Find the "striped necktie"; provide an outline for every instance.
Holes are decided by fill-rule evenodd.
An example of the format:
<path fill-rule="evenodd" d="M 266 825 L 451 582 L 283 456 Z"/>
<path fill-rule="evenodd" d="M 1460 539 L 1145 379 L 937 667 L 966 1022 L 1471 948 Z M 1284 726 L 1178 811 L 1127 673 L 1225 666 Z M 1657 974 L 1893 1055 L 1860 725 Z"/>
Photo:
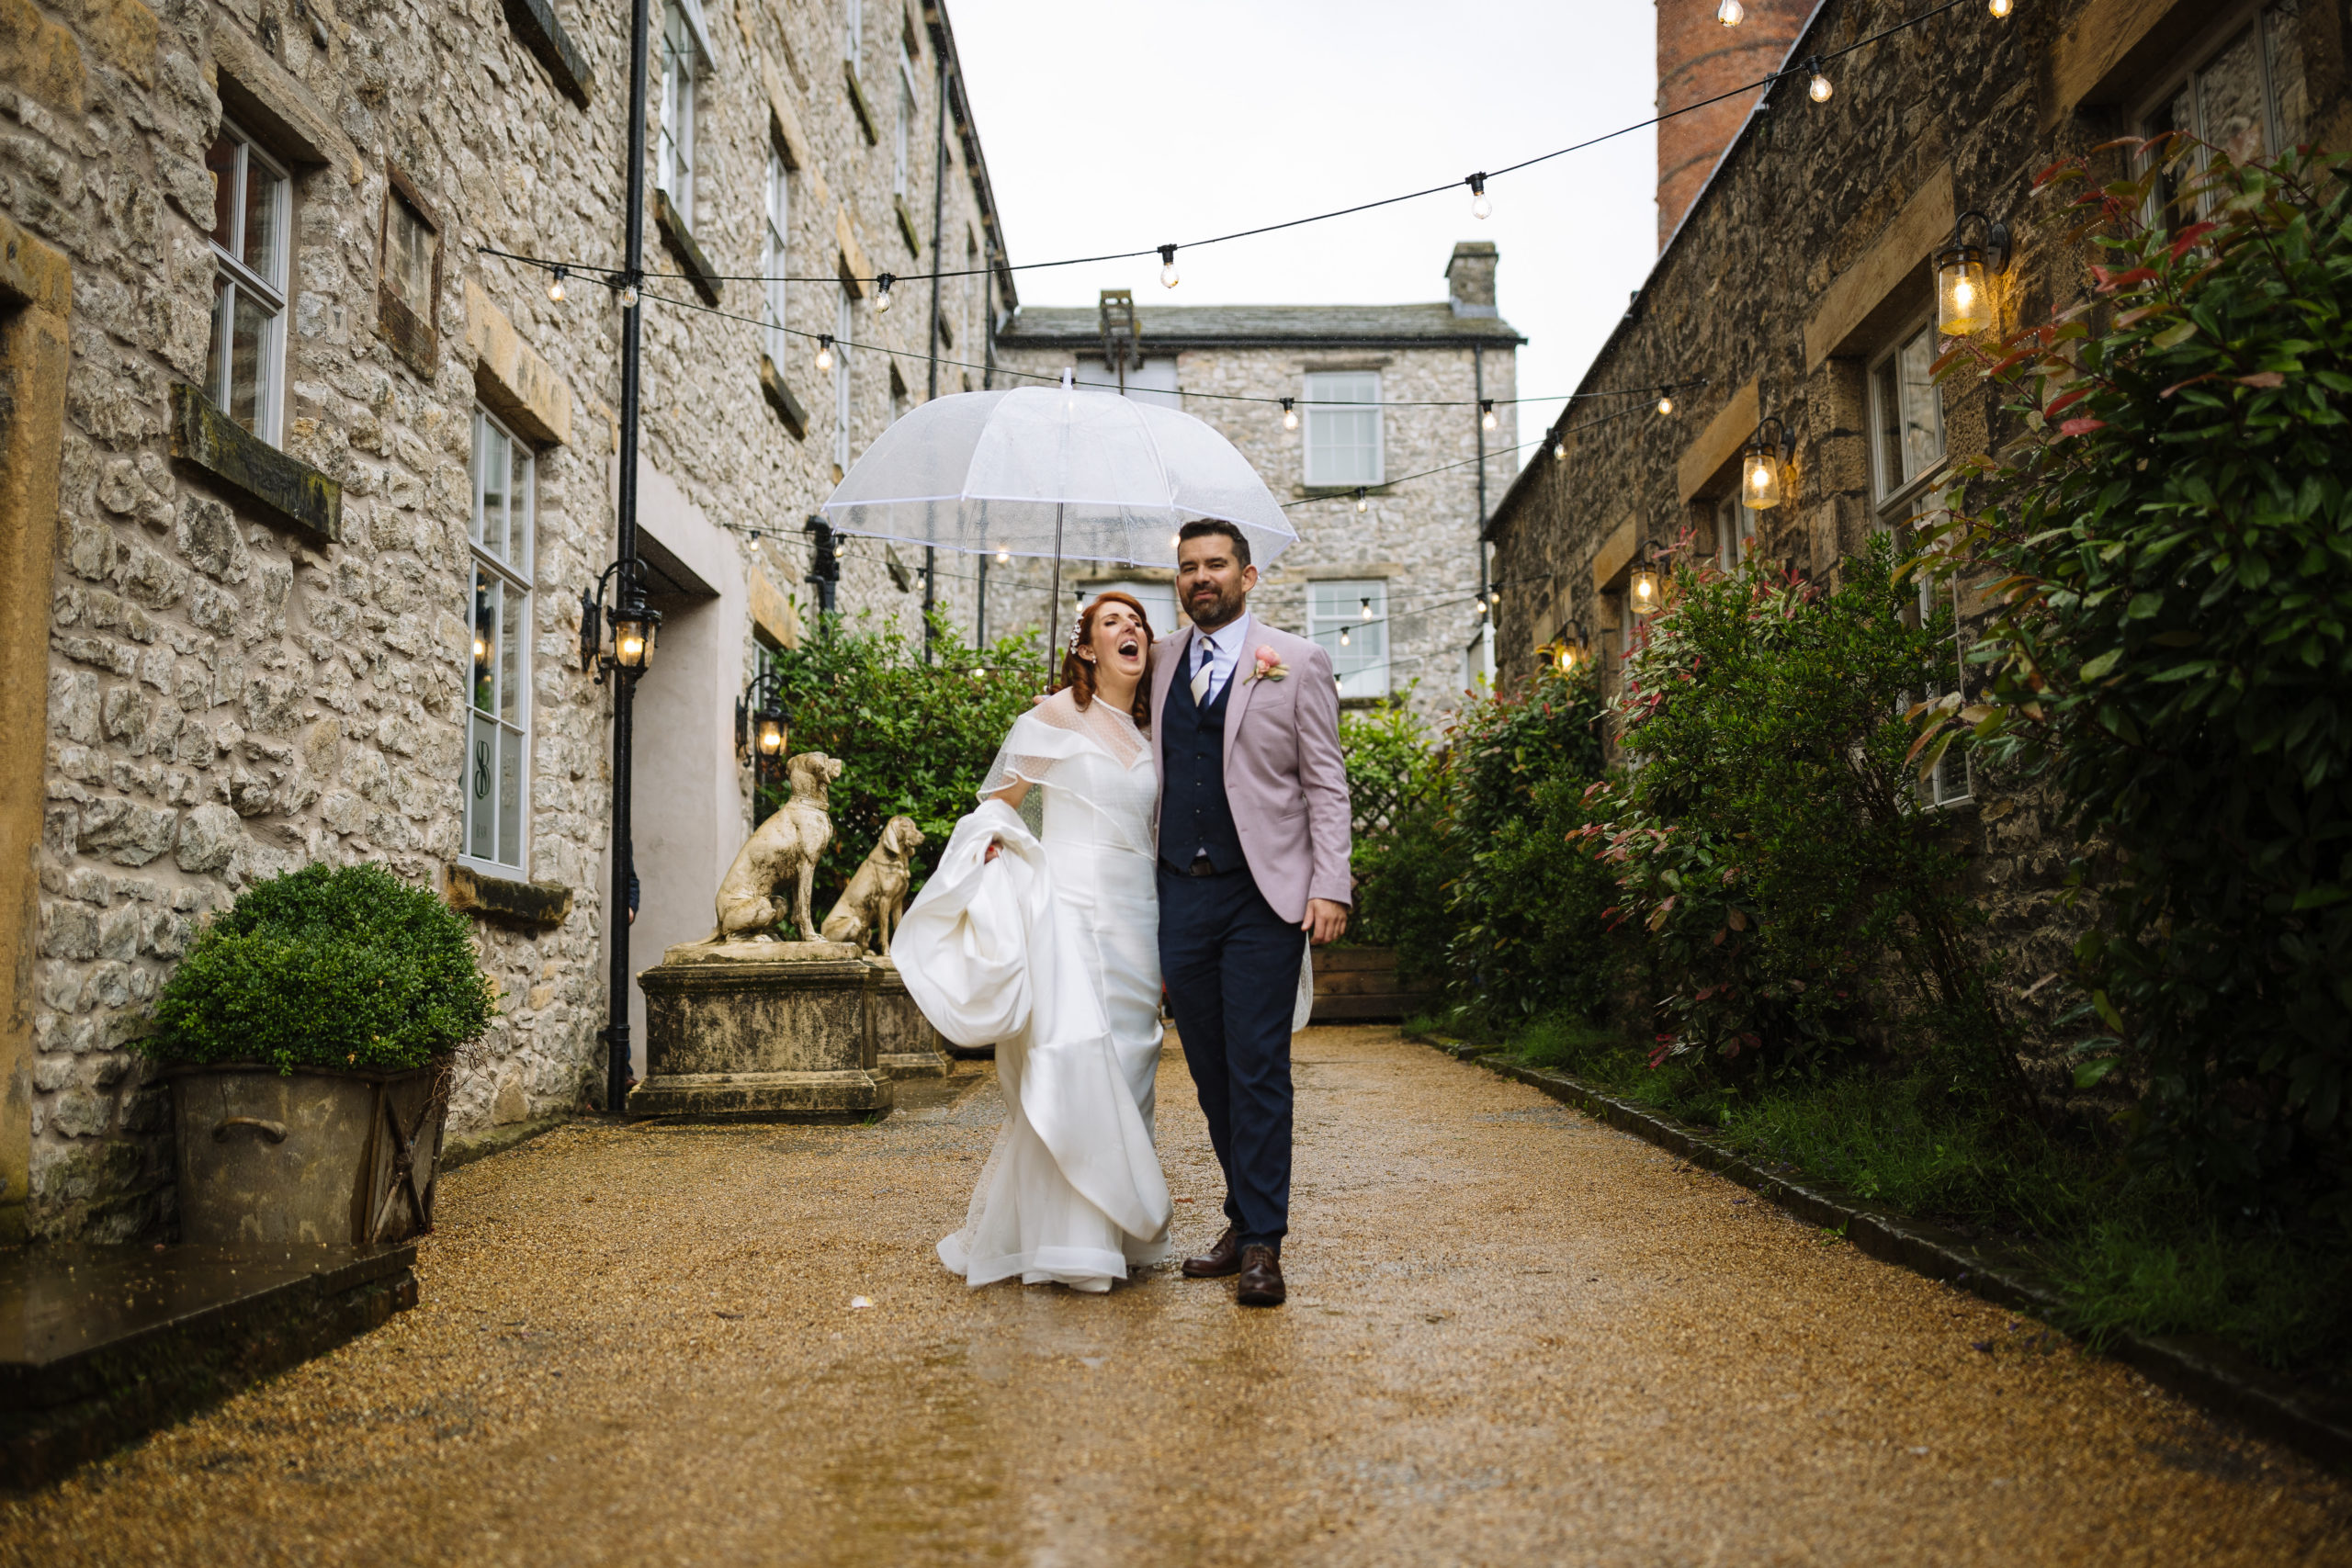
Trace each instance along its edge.
<path fill-rule="evenodd" d="M 1213 674 L 1215 649 L 1213 643 L 1204 635 L 1197 638 L 1194 645 L 1200 654 L 1200 662 L 1190 682 L 1191 694 L 1197 707 L 1204 702 Z"/>

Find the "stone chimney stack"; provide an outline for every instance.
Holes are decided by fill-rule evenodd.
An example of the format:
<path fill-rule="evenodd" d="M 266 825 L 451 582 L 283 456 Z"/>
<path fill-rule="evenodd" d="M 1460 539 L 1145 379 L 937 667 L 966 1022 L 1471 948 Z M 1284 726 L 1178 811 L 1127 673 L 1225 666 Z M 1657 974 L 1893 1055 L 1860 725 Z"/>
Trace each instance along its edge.
<path fill-rule="evenodd" d="M 1455 316 L 1498 317 L 1496 283 L 1498 248 L 1492 241 L 1457 242 L 1445 271 L 1450 303 Z"/>
<path fill-rule="evenodd" d="M 1663 115 L 1756 81 L 1781 68 L 1809 12 L 1811 0 L 1743 0 L 1747 15 L 1740 26 L 1726 28 L 1716 18 L 1716 0 L 1657 0 L 1657 111 Z M 1750 91 L 1662 122 L 1657 129 L 1657 233 L 1661 251 L 1702 187 L 1716 161 L 1738 131 L 1758 94 Z"/>

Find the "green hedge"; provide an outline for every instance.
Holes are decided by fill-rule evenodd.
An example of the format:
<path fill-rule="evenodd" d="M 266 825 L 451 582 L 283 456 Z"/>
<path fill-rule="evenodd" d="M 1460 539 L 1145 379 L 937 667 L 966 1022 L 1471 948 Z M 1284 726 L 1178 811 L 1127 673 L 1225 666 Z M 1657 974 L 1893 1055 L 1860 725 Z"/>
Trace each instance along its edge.
<path fill-rule="evenodd" d="M 418 1067 L 481 1036 L 496 1010 L 492 987 L 478 965 L 468 919 L 425 889 L 410 886 L 372 863 L 334 868 L 315 864 L 254 884 L 205 927 L 164 987 L 155 1012 L 156 1030 L 139 1047 L 155 1057 L 198 1062 L 258 1062 L 288 1071 L 298 1066 L 401 1070 Z"/>

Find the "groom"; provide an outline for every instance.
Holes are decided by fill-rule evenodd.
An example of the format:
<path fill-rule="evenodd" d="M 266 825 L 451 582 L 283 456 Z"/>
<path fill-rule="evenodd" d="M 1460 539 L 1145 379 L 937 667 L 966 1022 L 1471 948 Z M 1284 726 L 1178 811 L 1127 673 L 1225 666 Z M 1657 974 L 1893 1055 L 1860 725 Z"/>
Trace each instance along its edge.
<path fill-rule="evenodd" d="M 1237 1302 L 1247 1306 L 1278 1306 L 1285 1298 L 1279 1252 L 1287 1225 L 1294 1113 L 1289 1047 L 1304 943 L 1326 944 L 1344 931 L 1350 900 L 1351 811 L 1338 734 L 1338 701 L 1330 658 L 1312 642 L 1253 620 L 1246 598 L 1260 578 L 1246 541 L 1229 524 L 1202 519 L 1179 532 L 1176 590 L 1193 626 L 1155 644 L 1151 697 L 1153 754 L 1160 786 L 1157 829 L 1159 958 L 1171 1010 L 1226 1183 L 1227 1230 L 1209 1252 L 1182 1265 L 1191 1279 L 1238 1274 Z"/>

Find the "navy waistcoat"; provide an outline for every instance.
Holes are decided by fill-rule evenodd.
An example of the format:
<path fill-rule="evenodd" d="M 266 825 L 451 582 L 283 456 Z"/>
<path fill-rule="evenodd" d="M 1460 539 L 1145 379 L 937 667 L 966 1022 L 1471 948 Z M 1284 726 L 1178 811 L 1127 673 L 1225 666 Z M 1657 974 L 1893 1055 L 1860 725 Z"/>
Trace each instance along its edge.
<path fill-rule="evenodd" d="M 1161 859 L 1180 870 L 1189 867 L 1196 852 L 1204 848 L 1215 872 L 1227 873 L 1243 869 L 1246 863 L 1227 795 L 1223 775 L 1224 732 L 1231 694 L 1242 673 L 1238 666 L 1204 709 L 1192 696 L 1189 673 L 1180 668 L 1171 682 L 1159 717 L 1163 773 L 1159 846 Z"/>

